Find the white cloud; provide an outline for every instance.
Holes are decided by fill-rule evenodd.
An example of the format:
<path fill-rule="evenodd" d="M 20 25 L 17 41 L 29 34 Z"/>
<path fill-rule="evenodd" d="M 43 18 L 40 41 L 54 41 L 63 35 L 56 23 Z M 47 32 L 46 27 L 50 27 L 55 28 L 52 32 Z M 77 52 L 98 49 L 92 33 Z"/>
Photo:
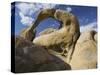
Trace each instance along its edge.
<path fill-rule="evenodd" d="M 83 32 L 87 30 L 93 30 L 97 31 L 97 22 L 91 22 L 93 23 L 88 23 L 90 24 L 80 26 L 80 31 Z"/>
<path fill-rule="evenodd" d="M 22 12 L 25 16 L 26 15 L 29 13 L 33 6 L 32 4 L 24 3 L 19 3 L 17 5 L 16 3 L 16 7 L 20 10 L 21 14 Z"/>
<path fill-rule="evenodd" d="M 42 9 L 53 8 L 57 5 L 55 4 L 41 4 L 41 6 L 44 8 Z"/>
<path fill-rule="evenodd" d="M 28 25 L 32 22 L 33 18 L 31 16 L 35 14 L 36 13 L 38 13 L 36 12 L 42 9 L 53 8 L 57 5 L 53 4 L 48 4 L 34 3 L 17 3 L 16 6 L 20 11 L 19 10 L 19 14 L 21 18 L 21 23 L 27 25 Z"/>
<path fill-rule="evenodd" d="M 26 26 L 33 24 L 31 23 L 35 20 L 33 18 L 26 16 L 24 16 L 24 14 L 20 12 L 19 14 L 21 18 L 21 20 L 20 20 L 23 25 L 28 25 Z"/>
<path fill-rule="evenodd" d="M 72 8 L 71 7 L 67 7 L 66 10 L 67 12 L 71 12 L 72 10 Z"/>

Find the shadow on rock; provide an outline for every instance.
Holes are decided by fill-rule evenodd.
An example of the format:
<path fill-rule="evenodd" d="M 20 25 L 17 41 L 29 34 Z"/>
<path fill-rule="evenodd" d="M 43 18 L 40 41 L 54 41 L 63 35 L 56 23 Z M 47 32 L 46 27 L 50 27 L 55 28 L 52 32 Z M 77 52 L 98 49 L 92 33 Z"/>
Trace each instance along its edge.
<path fill-rule="evenodd" d="M 15 71 L 16 73 L 31 72 L 35 72 L 46 71 L 50 71 L 65 70 L 71 70 L 71 66 L 60 59 L 59 58 L 48 53 L 48 51 L 44 48 L 40 46 L 35 45 L 29 41 L 24 39 L 25 38 L 23 38 L 19 36 L 17 36 L 15 40 L 16 43 L 15 48 Z"/>

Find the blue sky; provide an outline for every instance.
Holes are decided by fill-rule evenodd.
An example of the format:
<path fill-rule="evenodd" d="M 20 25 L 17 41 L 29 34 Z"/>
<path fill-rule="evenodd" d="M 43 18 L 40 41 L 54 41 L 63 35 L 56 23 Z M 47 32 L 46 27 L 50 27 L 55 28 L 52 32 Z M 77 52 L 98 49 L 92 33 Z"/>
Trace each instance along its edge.
<path fill-rule="evenodd" d="M 15 13 L 13 13 L 11 14 L 15 16 L 15 34 L 19 34 L 20 31 L 24 28 L 26 28 L 31 25 L 32 21 L 33 23 L 36 18 L 38 14 L 38 11 L 43 10 L 41 9 L 52 8 L 64 10 L 68 12 L 73 13 L 76 17 L 77 15 L 78 22 L 79 20 L 80 27 L 80 31 L 82 32 L 88 29 L 92 29 L 97 31 L 97 7 L 82 6 L 66 5 L 50 4 L 33 3 L 32 3 L 18 2 L 16 2 L 14 7 L 12 4 L 12 12 L 15 7 Z M 50 27 L 57 28 L 59 27 L 59 25 L 58 21 L 55 20 L 51 18 L 49 18 L 45 20 L 40 23 L 36 29 L 37 29 L 37 36 L 38 34 L 38 33 L 46 28 Z"/>

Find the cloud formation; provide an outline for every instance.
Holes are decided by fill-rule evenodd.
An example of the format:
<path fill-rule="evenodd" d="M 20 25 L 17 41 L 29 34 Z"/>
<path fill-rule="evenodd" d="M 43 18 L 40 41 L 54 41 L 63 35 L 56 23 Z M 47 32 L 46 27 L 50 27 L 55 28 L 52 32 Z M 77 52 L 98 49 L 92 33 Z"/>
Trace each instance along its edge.
<path fill-rule="evenodd" d="M 36 12 L 42 9 L 53 8 L 55 8 L 56 4 L 49 4 L 35 3 L 18 3 L 17 5 L 16 3 L 16 8 L 20 9 L 19 10 L 19 15 L 21 18 L 21 23 L 24 25 L 30 25 L 34 19 L 32 16 L 33 15 L 36 13 L 38 13 Z"/>
<path fill-rule="evenodd" d="M 26 16 L 21 12 L 19 12 L 19 16 L 21 17 L 21 20 L 20 20 L 23 25 L 31 25 L 34 20 L 34 19 L 28 16 Z"/>
<path fill-rule="evenodd" d="M 97 22 L 95 21 L 96 22 L 88 23 L 90 24 L 80 26 L 80 31 L 83 32 L 87 30 L 93 30 L 97 31 Z"/>
<path fill-rule="evenodd" d="M 72 8 L 71 7 L 67 7 L 66 10 L 67 12 L 71 12 L 72 10 Z"/>

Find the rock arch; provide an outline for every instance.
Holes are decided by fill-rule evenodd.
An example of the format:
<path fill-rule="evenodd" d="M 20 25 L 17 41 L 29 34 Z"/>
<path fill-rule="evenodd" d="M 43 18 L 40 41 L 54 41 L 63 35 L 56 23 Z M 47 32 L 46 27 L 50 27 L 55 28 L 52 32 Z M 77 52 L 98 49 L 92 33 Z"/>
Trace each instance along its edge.
<path fill-rule="evenodd" d="M 54 16 L 54 15 L 56 11 L 55 9 L 43 9 L 45 10 L 41 10 L 38 15 L 35 21 L 36 22 L 33 22 L 31 26 L 22 30 L 20 34 L 20 36 L 21 36 L 26 39 L 30 41 L 31 41 L 35 38 L 36 34 L 36 28 L 39 24 L 40 22 L 47 18 L 51 17 L 55 19 Z M 59 20 L 58 19 L 58 21 L 59 21 Z M 60 27 L 61 27 L 61 26 L 60 25 Z"/>
<path fill-rule="evenodd" d="M 61 22 L 60 29 L 56 31 L 45 35 L 40 35 L 42 36 L 36 37 L 33 41 L 33 43 L 39 45 L 47 47 L 58 45 L 63 47 L 63 54 L 65 54 L 65 52 L 69 52 L 64 56 L 68 56 L 67 59 L 68 57 L 68 62 L 71 58 L 74 50 L 75 44 L 80 34 L 79 24 L 77 19 L 76 16 L 75 16 L 72 14 L 62 10 L 49 9 L 45 9 L 41 11 L 40 12 L 35 22 L 36 23 L 34 23 L 32 28 L 36 28 L 41 21 L 46 18 L 51 17 L 55 19 L 56 19 Z"/>
<path fill-rule="evenodd" d="M 54 14 L 56 10 L 54 9 L 44 9 L 46 10 L 41 10 L 38 15 L 35 22 L 33 22 L 31 26 L 22 30 L 20 33 L 20 36 L 24 38 L 25 39 L 30 40 L 28 41 L 33 41 L 34 37 L 35 39 L 36 29 L 35 29 L 41 21 L 49 17 L 50 17 L 54 18 Z"/>

